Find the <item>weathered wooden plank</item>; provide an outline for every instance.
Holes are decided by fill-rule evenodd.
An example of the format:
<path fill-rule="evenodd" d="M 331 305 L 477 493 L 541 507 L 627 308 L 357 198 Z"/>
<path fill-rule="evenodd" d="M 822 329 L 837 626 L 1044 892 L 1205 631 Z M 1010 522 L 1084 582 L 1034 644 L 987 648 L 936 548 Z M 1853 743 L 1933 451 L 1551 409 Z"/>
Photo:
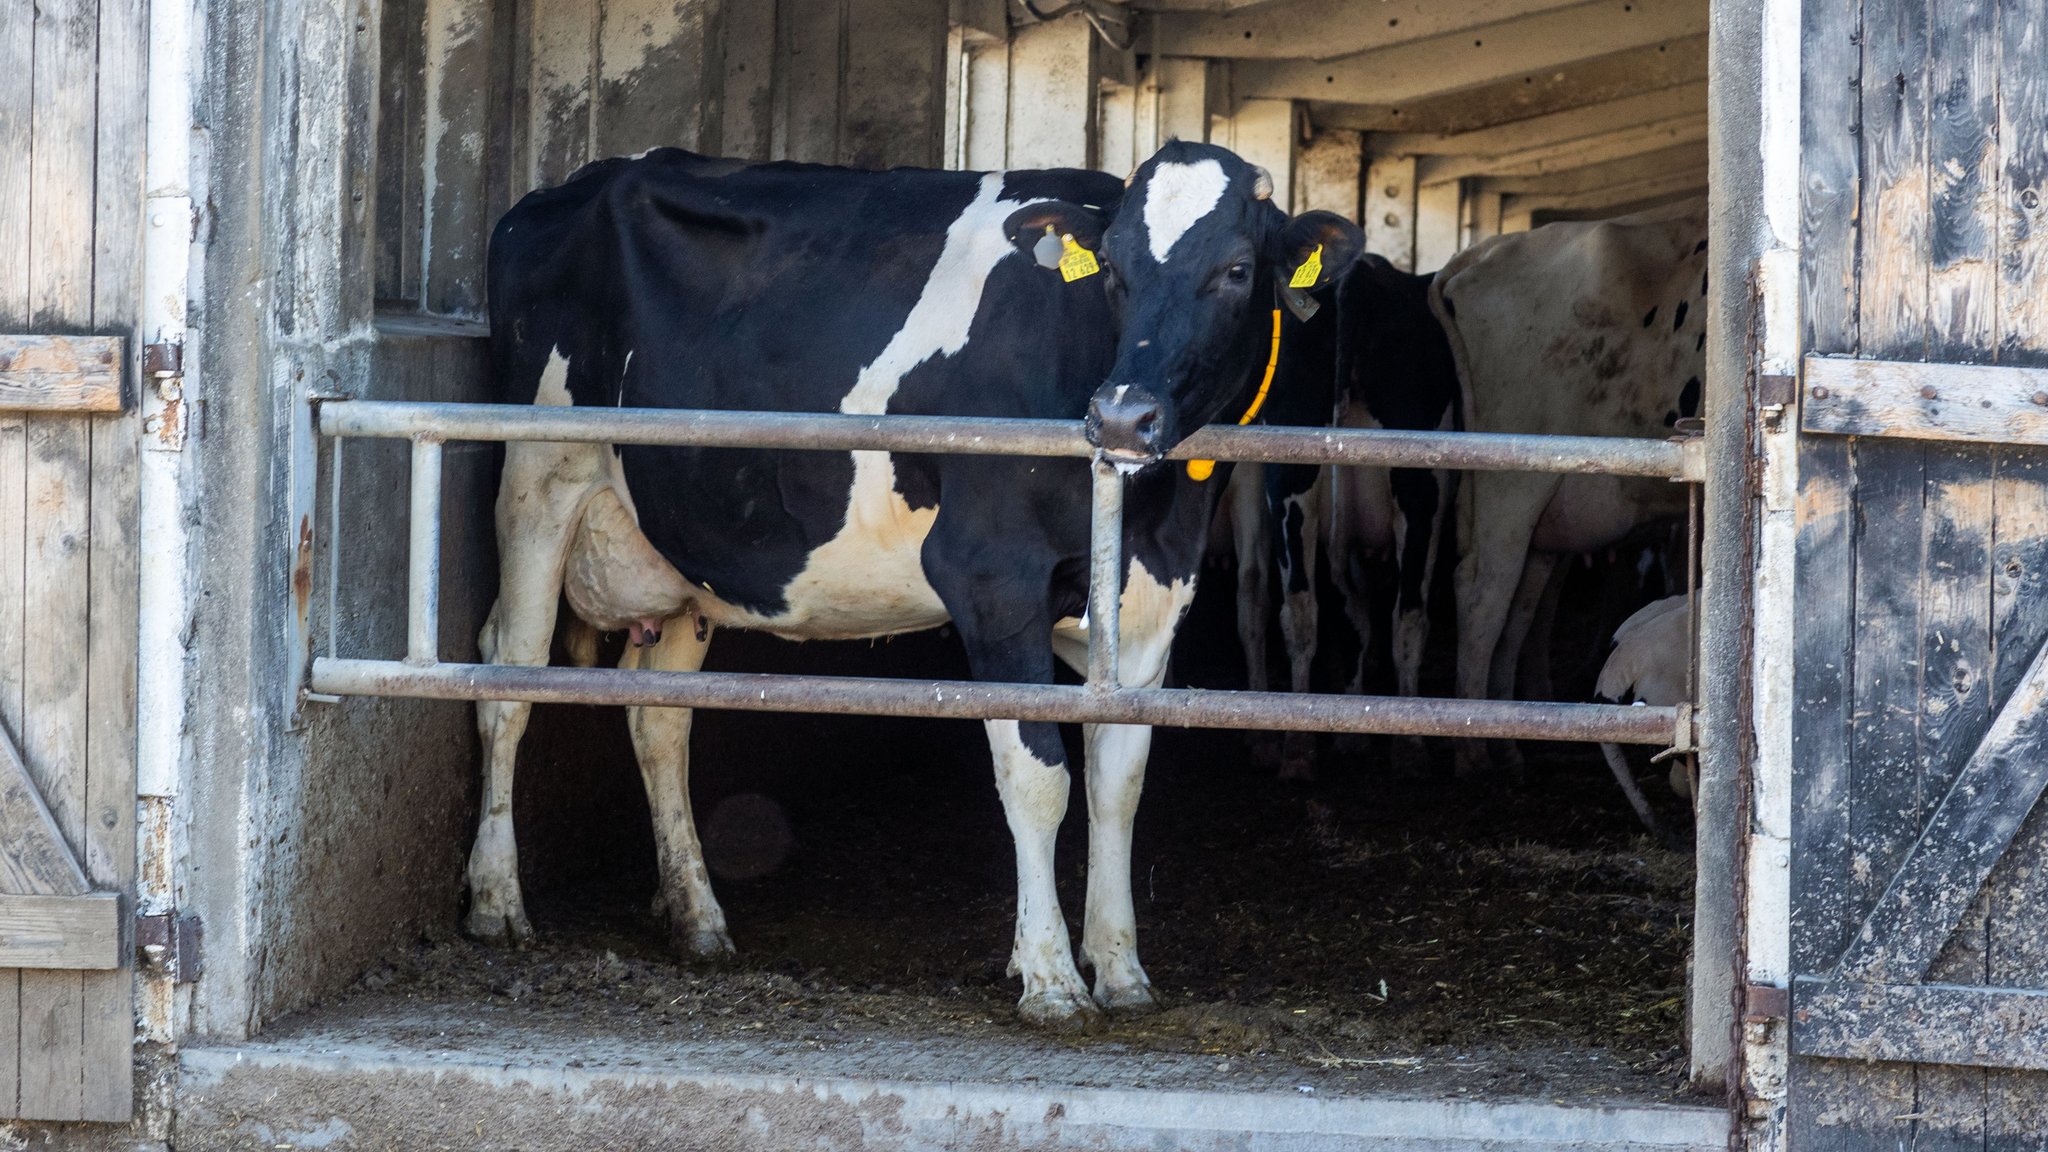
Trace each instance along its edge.
<path fill-rule="evenodd" d="M 134 890 L 136 854 L 136 692 L 140 545 L 138 522 L 140 411 L 92 422 L 90 622 L 87 659 L 87 692 L 90 705 L 87 739 L 87 835 L 83 853 L 89 877 L 101 889 L 124 894 Z M 132 959 L 127 933 L 117 931 L 116 965 L 83 976 L 84 1115 L 88 1120 L 123 1121 L 132 1114 L 134 1095 L 133 1050 L 135 1034 Z"/>
<path fill-rule="evenodd" d="M 1856 472 L 1854 499 L 1858 535 L 1853 598 L 1852 726 L 1849 753 L 1850 808 L 1848 869 L 1832 881 L 1845 890 L 1844 904 L 1852 923 L 1871 907 L 1922 828 L 1917 750 L 1920 687 L 1924 488 L 1924 448 L 1916 442 L 1852 440 Z"/>
<path fill-rule="evenodd" d="M 1849 872 L 1850 830 L 1849 736 L 1852 694 L 1850 676 L 1855 633 L 1852 611 L 1856 559 L 1852 497 L 1855 491 L 1854 463 L 1847 440 L 1808 440 L 1800 446 L 1801 488 L 1796 509 L 1795 592 L 1801 615 L 1794 656 L 1795 697 L 1794 755 L 1802 770 L 1794 777 L 1792 880 L 1792 956 L 1794 972 L 1822 972 L 1839 956 L 1851 922 L 1846 890 L 1839 880 Z"/>
<path fill-rule="evenodd" d="M 1889 1062 L 1911 1062 L 2009 1068 L 2048 1069 L 2048 991 L 1941 984 L 1890 984 L 1808 978 L 1795 981 L 1792 1038 L 1794 1051 L 1801 1055 Z"/>
<path fill-rule="evenodd" d="M 29 244 L 30 327 L 78 331 L 91 325 L 95 140 L 95 101 L 80 96 L 96 90 L 98 25 L 96 0 L 49 0 L 35 5 L 32 130 L 28 167 L 33 187 Z"/>
<path fill-rule="evenodd" d="M 0 965 L 36 969 L 109 969 L 121 966 L 120 897 L 110 891 L 66 896 L 0 894 Z"/>
<path fill-rule="evenodd" d="M 1463 31 L 1566 6 L 1573 0 L 1399 0 L 1362 7 L 1351 0 L 1306 0 L 1300 3 L 1268 6 L 1251 12 L 1159 12 L 1150 19 L 1146 47 L 1155 52 L 1182 56 L 1267 58 L 1303 57 L 1325 59 Z"/>
<path fill-rule="evenodd" d="M 31 153 L 31 116 L 33 75 L 33 29 L 36 5 L 13 3 L 0 5 L 0 111 L 0 154 L 11 158 L 10 163 L 0 164 L 0 330 L 18 330 L 25 325 L 29 314 L 31 203 L 30 165 L 21 160 Z"/>
<path fill-rule="evenodd" d="M 1808 356 L 1803 371 L 1806 390 L 1802 405 L 1802 427 L 1805 431 L 1860 436 L 2014 444 L 2048 444 L 2048 369 Z"/>
<path fill-rule="evenodd" d="M 583 0 L 531 0 L 531 60 L 528 146 L 532 167 L 527 179 L 533 187 L 556 185 L 592 159 L 590 113 L 595 74 L 596 35 L 599 6 Z"/>
<path fill-rule="evenodd" d="M 838 162 L 864 168 L 938 165 L 942 123 L 947 19 L 947 0 L 846 0 L 845 48 Z"/>
<path fill-rule="evenodd" d="M 123 340 L 119 337 L 24 335 L 0 335 L 0 410 L 24 412 L 119 412 L 122 407 Z"/>
<path fill-rule="evenodd" d="M 494 15 L 489 0 L 437 0 L 427 6 L 424 45 L 424 220 L 421 239 L 424 304 L 430 312 L 477 315 L 484 306 L 484 259 L 489 227 L 484 146 L 489 132 L 491 84 L 490 53 Z"/>
<path fill-rule="evenodd" d="M 412 207 L 406 198 L 418 179 L 411 171 L 418 159 L 411 151 L 410 119 L 417 93 L 409 82 L 415 53 L 420 40 L 421 16 L 411 0 L 387 0 L 379 7 L 379 69 L 377 125 L 377 229 L 375 239 L 376 297 L 381 300 L 416 299 L 416 273 L 408 279 L 418 255 L 416 232 L 408 245 L 407 218 Z"/>
<path fill-rule="evenodd" d="M 2048 646 L 2042 647 L 1934 813 L 1910 855 L 1900 867 L 1845 954 L 1839 969 L 1842 978 L 1892 982 L 1920 980 L 2048 784 Z"/>
<path fill-rule="evenodd" d="M 1998 48 L 1995 5 L 1942 6 L 1931 23 L 1928 61 L 1930 222 L 1928 228 L 1930 351 L 1936 359 L 1985 359 L 1993 352 L 1997 319 L 1995 238 L 1999 215 L 1996 200 L 1998 166 L 1996 57 Z"/>
<path fill-rule="evenodd" d="M 83 983 L 79 970 L 23 969 L 20 976 L 21 1038 L 19 1115 L 25 1119 L 72 1120 L 83 1119 L 83 1078 L 82 1055 Z"/>
<path fill-rule="evenodd" d="M 2048 275 L 2048 71 L 2039 66 L 2048 48 L 2048 13 L 2038 5 L 2008 4 L 1999 6 L 2000 41 L 1996 135 L 2001 158 L 1997 194 L 1998 228 L 1998 360 L 2007 363 L 2048 364 L 2048 294 L 2037 289 Z"/>
<path fill-rule="evenodd" d="M 1863 245 L 1860 272 L 1860 354 L 1871 357 L 1918 358 L 1926 356 L 1928 324 L 1929 212 L 1927 105 L 1928 10 L 1917 0 L 1865 0 L 1862 35 L 1865 76 L 1872 80 L 1861 88 Z"/>
<path fill-rule="evenodd" d="M 721 135 L 721 152 L 725 155 L 754 160 L 769 160 L 772 136 L 777 4 L 757 1 L 727 5 L 723 29 L 725 43 Z"/>
<path fill-rule="evenodd" d="M 0 729 L 0 894 L 75 896 L 90 892 L 92 885 L 71 850 L 20 755 L 11 734 Z"/>
<path fill-rule="evenodd" d="M 1819 353 L 1854 353 L 1857 348 L 1857 312 L 1856 239 L 1861 178 L 1857 138 L 1861 128 L 1858 95 L 1863 76 L 1862 56 L 1857 46 L 1859 4 L 1802 4 L 1801 239 L 1802 298 L 1807 350 Z"/>
<path fill-rule="evenodd" d="M 20 972 L 14 969 L 0 969 L 0 1116 L 18 1116 L 18 1100 L 22 1023 L 20 1007 Z"/>
<path fill-rule="evenodd" d="M 776 65 L 778 139 L 774 158 L 823 163 L 835 161 L 838 147 L 844 55 L 844 0 L 777 0 L 780 53 Z"/>

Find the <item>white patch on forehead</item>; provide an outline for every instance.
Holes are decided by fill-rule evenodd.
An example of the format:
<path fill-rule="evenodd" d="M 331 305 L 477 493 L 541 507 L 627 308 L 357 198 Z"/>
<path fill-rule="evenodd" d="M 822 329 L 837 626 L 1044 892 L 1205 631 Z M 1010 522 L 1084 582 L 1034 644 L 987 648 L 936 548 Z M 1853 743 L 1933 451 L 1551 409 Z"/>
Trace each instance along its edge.
<path fill-rule="evenodd" d="M 1144 216 L 1151 253 L 1156 262 L 1164 263 L 1171 248 L 1193 225 L 1213 210 L 1228 187 L 1228 178 L 1217 160 L 1207 159 L 1191 164 L 1163 162 L 1156 166 L 1146 186 Z"/>

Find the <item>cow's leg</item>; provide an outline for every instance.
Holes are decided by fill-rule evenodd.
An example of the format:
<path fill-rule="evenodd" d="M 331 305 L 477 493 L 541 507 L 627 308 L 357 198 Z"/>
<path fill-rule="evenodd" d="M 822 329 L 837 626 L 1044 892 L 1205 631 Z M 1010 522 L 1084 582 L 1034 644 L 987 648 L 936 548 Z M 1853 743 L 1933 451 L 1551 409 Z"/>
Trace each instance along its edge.
<path fill-rule="evenodd" d="M 1448 521 L 1451 472 L 1403 469 L 1392 472 L 1390 484 L 1394 500 L 1394 530 L 1398 580 L 1394 610 L 1392 648 L 1398 694 L 1404 697 L 1419 697 L 1421 669 L 1429 636 L 1429 596 Z M 1421 737 L 1396 737 L 1393 746 L 1393 760 L 1397 771 L 1413 775 L 1428 767 L 1428 750 Z"/>
<path fill-rule="evenodd" d="M 1311 690 L 1311 674 L 1317 643 L 1316 561 L 1327 489 L 1321 468 L 1293 466 L 1270 469 L 1273 521 L 1284 600 L 1281 618 L 1283 636 L 1289 659 L 1291 690 L 1301 694 Z M 1312 780 L 1315 739 L 1313 733 L 1291 732 L 1284 735 L 1280 778 L 1284 780 Z"/>
<path fill-rule="evenodd" d="M 1263 465 L 1250 464 L 1234 467 L 1225 498 L 1231 505 L 1230 518 L 1237 563 L 1237 629 L 1246 664 L 1247 686 L 1252 691 L 1266 691 L 1269 686 L 1267 670 L 1267 625 L 1273 557 L 1270 548 Z"/>
<path fill-rule="evenodd" d="M 984 724 L 993 756 L 997 788 L 1013 838 L 1017 865 L 1017 918 L 1009 971 L 1024 981 L 1018 1012 L 1030 1024 L 1067 1028 L 1092 1026 L 1102 1015 L 1080 977 L 1055 887 L 1054 854 L 1056 834 L 1069 802 L 1069 777 L 1057 724 L 989 720 Z M 1005 542 L 989 532 L 959 532 L 942 513 L 924 547 L 923 569 L 957 628 L 976 680 L 1049 685 L 1053 680 L 1052 621 L 1048 602 L 1053 561 L 1037 563 L 1004 548 Z"/>
<path fill-rule="evenodd" d="M 734 951 L 723 913 L 712 891 L 693 815 L 689 792 L 689 737 L 694 710 L 686 708 L 628 707 L 629 728 L 646 790 L 657 848 L 659 887 L 656 901 L 666 918 L 673 947 L 681 955 L 714 956 Z M 628 646 L 620 667 L 693 672 L 701 668 L 708 646 L 709 626 L 700 640 L 698 622 L 692 615 L 671 620 L 651 647 Z"/>
<path fill-rule="evenodd" d="M 1489 679 L 1493 660 L 1525 566 L 1534 529 L 1557 486 L 1557 477 L 1477 473 L 1465 477 L 1459 495 L 1459 558 L 1455 582 L 1459 631 L 1456 675 L 1459 697 L 1472 700 L 1489 699 Z M 1457 769 L 1461 776 L 1485 770 L 1488 762 L 1484 743 L 1462 738 L 1455 745 Z"/>
<path fill-rule="evenodd" d="M 1534 635 L 1546 592 L 1565 570 L 1557 554 L 1531 551 L 1528 557 L 1495 653 L 1489 675 L 1491 698 L 1505 700 L 1529 698 L 1521 689 L 1516 674 L 1522 662 L 1525 645 L 1535 645 L 1540 638 Z M 1512 740 L 1502 740 L 1493 745 L 1497 764 L 1518 781 L 1525 777 L 1525 761 L 1518 743 Z M 1543 644 L 1542 660 L 1548 661 L 1548 644 Z"/>
<path fill-rule="evenodd" d="M 1089 851 L 1082 957 L 1094 974 L 1094 998 L 1112 1011 L 1148 1011 L 1157 1005 L 1138 956 L 1131 879 L 1132 834 L 1152 738 L 1150 726 L 1085 724 Z M 1163 683 L 1170 648 L 1181 616 L 1193 595 L 1193 580 L 1163 587 L 1150 574 L 1134 564 L 1120 602 L 1119 682 L 1126 687 L 1158 687 Z M 1070 666 L 1086 675 L 1088 632 L 1075 626 L 1053 632 L 1054 651 Z"/>
<path fill-rule="evenodd" d="M 585 447 L 538 443 L 508 444 L 496 511 L 500 564 L 499 593 L 478 640 L 484 663 L 535 666 L 547 664 L 569 542 L 590 487 L 592 471 L 583 457 L 592 455 Z M 531 715 L 530 703 L 484 700 L 477 705 L 477 721 L 485 762 L 483 795 L 478 830 L 466 868 L 470 902 L 464 930 L 474 938 L 496 943 L 524 944 L 532 935 L 520 888 L 512 806 L 517 747 Z"/>
<path fill-rule="evenodd" d="M 1517 689 L 1517 698 L 1540 701 L 1556 700 L 1552 667 L 1554 663 L 1553 643 L 1556 637 L 1556 618 L 1563 591 L 1572 567 L 1567 557 L 1559 557 L 1553 565 L 1543 586 L 1519 648 L 1513 676 Z M 1611 635 L 1612 627 L 1603 629 L 1602 635 Z"/>

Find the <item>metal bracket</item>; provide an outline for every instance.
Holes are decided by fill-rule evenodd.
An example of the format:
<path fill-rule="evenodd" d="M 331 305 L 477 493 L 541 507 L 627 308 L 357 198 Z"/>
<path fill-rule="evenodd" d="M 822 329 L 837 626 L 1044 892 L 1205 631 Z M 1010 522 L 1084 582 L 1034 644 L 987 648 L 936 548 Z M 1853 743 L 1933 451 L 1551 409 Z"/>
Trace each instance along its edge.
<path fill-rule="evenodd" d="M 1673 744 L 1652 757 L 1651 763 L 1661 763 L 1677 756 L 1690 754 L 1696 751 L 1696 735 L 1693 704 L 1682 702 L 1675 705 L 1676 718 Z"/>
<path fill-rule="evenodd" d="M 190 421 L 182 390 L 182 340 L 159 340 L 143 346 L 141 350 L 141 373 L 156 392 L 161 402 L 160 410 L 145 417 L 145 441 L 162 450 L 177 451 L 182 449 Z"/>
<path fill-rule="evenodd" d="M 1758 401 L 1760 418 L 1767 429 L 1774 431 L 1778 429 L 1788 408 L 1797 400 L 1798 378 L 1795 374 L 1773 374 L 1758 375 Z"/>
<path fill-rule="evenodd" d="M 1680 446 L 1682 454 L 1681 475 L 1672 478 L 1675 483 L 1702 483 L 1706 480 L 1707 466 L 1704 436 L 1704 419 L 1697 417 L 1688 417 L 1679 419 L 1673 426 L 1675 434 L 1668 439 Z"/>
<path fill-rule="evenodd" d="M 180 916 L 173 912 L 153 915 L 141 915 L 136 918 L 136 945 L 138 962 L 143 969 L 160 976 L 168 976 L 175 984 L 195 983 L 203 973 L 203 923 L 197 915 Z"/>
<path fill-rule="evenodd" d="M 1742 1016 L 1745 1022 L 1760 1023 L 1788 1019 L 1790 1010 L 1790 989 L 1781 987 L 1755 984 L 1746 984 L 1743 990 Z"/>

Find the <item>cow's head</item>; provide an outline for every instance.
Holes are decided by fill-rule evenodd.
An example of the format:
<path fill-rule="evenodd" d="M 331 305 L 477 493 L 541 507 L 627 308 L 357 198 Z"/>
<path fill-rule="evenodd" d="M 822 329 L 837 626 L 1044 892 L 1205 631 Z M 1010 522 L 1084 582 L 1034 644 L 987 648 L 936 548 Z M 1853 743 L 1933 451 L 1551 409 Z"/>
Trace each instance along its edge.
<path fill-rule="evenodd" d="M 1320 271 L 1306 287 L 1319 287 L 1340 277 L 1364 248 L 1360 228 L 1332 212 L 1314 211 L 1291 218 L 1274 203 L 1269 173 L 1221 147 L 1173 140 L 1136 170 L 1113 217 L 1091 207 L 1056 201 L 1034 204 L 1011 215 L 1006 230 L 1014 243 L 1055 265 L 1067 238 L 1095 255 L 1121 331 L 1114 369 L 1092 399 L 1088 414 L 1089 434 L 1112 459 L 1132 465 L 1156 462 L 1188 433 L 1219 418 L 1235 420 L 1269 355 L 1278 295 L 1307 261 L 1320 260 Z"/>

